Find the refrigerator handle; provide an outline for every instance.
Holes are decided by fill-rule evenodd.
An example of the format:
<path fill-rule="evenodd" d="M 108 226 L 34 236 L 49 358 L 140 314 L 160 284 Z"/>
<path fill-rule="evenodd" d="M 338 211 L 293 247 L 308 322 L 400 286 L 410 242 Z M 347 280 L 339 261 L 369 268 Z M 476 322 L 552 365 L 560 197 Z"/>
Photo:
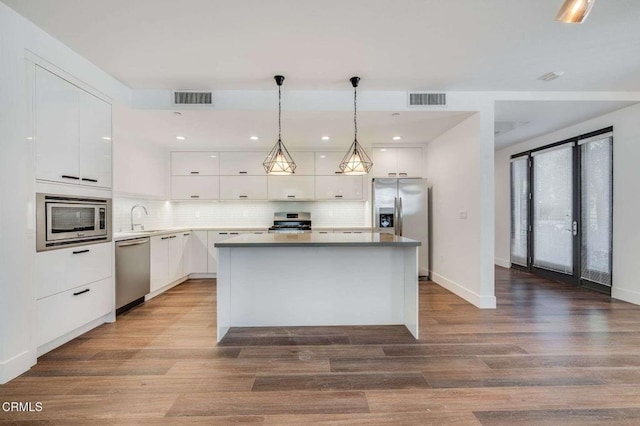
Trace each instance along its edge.
<path fill-rule="evenodd" d="M 393 222 L 394 231 L 394 235 L 398 235 L 399 227 L 398 222 L 399 218 L 398 211 L 398 198 L 394 196 Z"/>
<path fill-rule="evenodd" d="M 372 179 L 371 196 L 371 232 L 376 232 L 376 227 L 377 229 L 378 225 L 376 222 L 376 215 L 375 190 L 375 179 Z"/>
<path fill-rule="evenodd" d="M 398 197 L 398 234 L 396 235 L 402 236 L 403 232 L 403 214 L 402 197 Z"/>

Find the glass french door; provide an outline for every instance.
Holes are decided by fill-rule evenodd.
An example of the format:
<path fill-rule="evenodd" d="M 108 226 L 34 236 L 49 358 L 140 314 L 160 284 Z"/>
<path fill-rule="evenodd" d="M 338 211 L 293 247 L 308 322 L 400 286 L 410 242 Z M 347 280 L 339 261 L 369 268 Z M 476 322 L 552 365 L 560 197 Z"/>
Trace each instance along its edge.
<path fill-rule="evenodd" d="M 511 259 L 512 267 L 524 269 L 552 279 L 580 285 L 610 294 L 612 280 L 612 130 L 609 128 L 514 156 L 511 162 Z"/>

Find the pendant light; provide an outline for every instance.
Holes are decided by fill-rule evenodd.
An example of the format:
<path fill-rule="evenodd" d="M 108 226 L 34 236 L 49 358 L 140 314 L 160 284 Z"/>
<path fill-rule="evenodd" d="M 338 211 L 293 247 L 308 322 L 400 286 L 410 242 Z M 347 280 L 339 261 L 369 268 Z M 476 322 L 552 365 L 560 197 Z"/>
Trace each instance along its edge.
<path fill-rule="evenodd" d="M 278 87 L 278 140 L 263 162 L 263 165 L 267 174 L 272 175 L 289 175 L 295 173 L 296 165 L 281 139 L 281 87 L 285 78 L 285 77 L 277 74 L 274 78 Z"/>
<path fill-rule="evenodd" d="M 339 166 L 340 170 L 346 175 L 363 175 L 369 173 L 373 164 L 373 163 L 365 151 L 359 143 L 357 139 L 357 88 L 360 78 L 358 77 L 352 77 L 350 81 L 354 89 L 354 140 L 348 151 L 342 160 Z"/>
<path fill-rule="evenodd" d="M 582 23 L 586 19 L 596 0 L 566 0 L 561 7 L 555 19 L 557 21 L 568 23 Z"/>

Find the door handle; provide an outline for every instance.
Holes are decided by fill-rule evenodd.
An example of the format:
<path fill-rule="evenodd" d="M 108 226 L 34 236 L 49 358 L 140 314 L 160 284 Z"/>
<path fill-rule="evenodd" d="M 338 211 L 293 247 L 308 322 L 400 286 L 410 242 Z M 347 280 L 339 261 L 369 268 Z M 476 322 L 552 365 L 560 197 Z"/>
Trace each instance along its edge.
<path fill-rule="evenodd" d="M 572 234 L 573 236 L 577 236 L 578 232 L 578 225 L 577 221 L 573 221 L 572 226 Z"/>
<path fill-rule="evenodd" d="M 399 214 L 398 212 L 399 224 L 398 223 L 399 230 L 398 235 L 402 237 L 403 231 L 403 214 L 402 197 L 398 197 L 398 206 Z"/>

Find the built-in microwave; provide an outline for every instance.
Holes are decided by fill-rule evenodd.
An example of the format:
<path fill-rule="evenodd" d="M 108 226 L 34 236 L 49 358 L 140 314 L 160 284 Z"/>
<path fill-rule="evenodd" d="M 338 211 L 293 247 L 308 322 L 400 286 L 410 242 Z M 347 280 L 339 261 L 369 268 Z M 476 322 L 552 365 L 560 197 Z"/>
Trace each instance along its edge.
<path fill-rule="evenodd" d="M 81 197 L 38 193 L 36 197 L 36 247 L 37 251 L 41 251 L 80 245 L 111 241 L 111 198 Z"/>

